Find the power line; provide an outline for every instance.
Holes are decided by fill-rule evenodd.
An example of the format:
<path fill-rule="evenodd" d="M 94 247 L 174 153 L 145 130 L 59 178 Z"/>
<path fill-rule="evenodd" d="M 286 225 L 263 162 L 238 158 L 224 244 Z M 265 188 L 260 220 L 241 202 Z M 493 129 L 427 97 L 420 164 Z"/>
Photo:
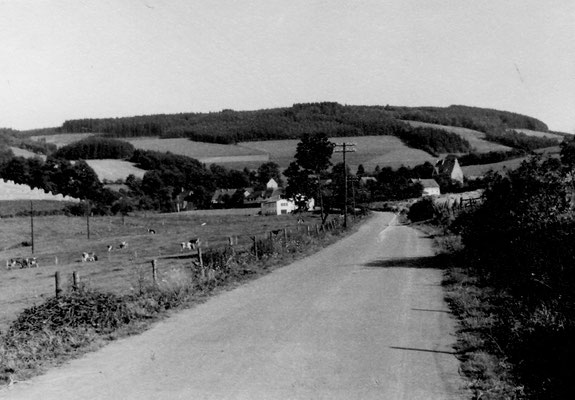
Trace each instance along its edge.
<path fill-rule="evenodd" d="M 348 143 L 344 142 L 342 143 L 335 143 L 336 148 L 333 152 L 341 152 L 343 155 L 343 162 L 344 184 L 344 229 L 347 229 L 347 178 L 346 157 L 346 153 L 350 152 L 354 152 L 357 150 L 355 149 L 356 143 Z M 341 150 L 337 148 L 341 146 Z"/>

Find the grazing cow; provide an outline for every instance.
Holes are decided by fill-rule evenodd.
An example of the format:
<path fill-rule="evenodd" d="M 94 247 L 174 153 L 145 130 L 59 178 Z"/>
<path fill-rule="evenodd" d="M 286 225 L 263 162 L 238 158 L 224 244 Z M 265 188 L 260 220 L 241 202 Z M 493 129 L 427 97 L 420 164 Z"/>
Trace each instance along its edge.
<path fill-rule="evenodd" d="M 153 229 L 148 228 L 147 231 L 148 229 L 148 233 L 152 234 L 156 234 L 156 231 Z"/>
<path fill-rule="evenodd" d="M 92 252 L 83 252 L 82 255 L 82 262 L 94 262 L 98 260 L 98 258 L 96 254 Z"/>
<path fill-rule="evenodd" d="M 297 222 L 298 224 L 302 224 L 304 223 L 304 219 L 300 217 L 301 218 L 298 218 Z"/>
<path fill-rule="evenodd" d="M 201 244 L 201 240 L 199 238 L 195 238 L 183 243 L 182 241 L 181 246 L 181 250 L 182 252 L 187 249 L 190 250 L 194 250 L 198 248 Z"/>
<path fill-rule="evenodd" d="M 113 250 L 113 245 L 108 245 L 107 247 L 107 251 L 110 252 Z"/>
<path fill-rule="evenodd" d="M 7 269 L 11 269 L 19 265 L 21 269 L 26 268 L 37 268 L 38 266 L 37 260 L 36 257 L 29 257 L 25 258 L 16 258 L 10 259 L 7 263 Z"/>
<path fill-rule="evenodd" d="M 126 248 L 128 247 L 128 243 L 126 241 L 122 241 L 119 246 L 120 249 Z"/>

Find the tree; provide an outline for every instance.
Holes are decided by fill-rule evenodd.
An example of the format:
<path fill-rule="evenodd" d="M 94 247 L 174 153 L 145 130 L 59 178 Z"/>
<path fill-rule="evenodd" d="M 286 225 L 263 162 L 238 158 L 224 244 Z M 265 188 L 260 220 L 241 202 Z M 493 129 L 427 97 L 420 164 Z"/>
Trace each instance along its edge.
<path fill-rule="evenodd" d="M 335 145 L 330 141 L 325 133 L 310 134 L 306 133 L 301 138 L 296 150 L 295 159 L 284 173 L 288 178 L 288 185 L 287 192 L 290 197 L 295 197 L 295 195 L 303 195 L 309 198 L 315 197 L 319 197 L 319 202 L 321 209 L 322 223 L 324 223 L 327 217 L 324 208 L 324 197 L 322 184 L 322 180 L 326 175 L 328 169 L 331 164 L 331 158 Z"/>

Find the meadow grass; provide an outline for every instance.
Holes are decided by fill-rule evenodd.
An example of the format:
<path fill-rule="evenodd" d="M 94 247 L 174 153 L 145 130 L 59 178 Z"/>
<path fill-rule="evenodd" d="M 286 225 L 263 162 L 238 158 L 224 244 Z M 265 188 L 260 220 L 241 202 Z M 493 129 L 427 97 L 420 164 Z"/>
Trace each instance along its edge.
<path fill-rule="evenodd" d="M 133 175 L 138 178 L 143 178 L 146 171 L 137 167 L 132 163 L 127 161 L 112 159 L 99 159 L 95 160 L 86 160 L 86 162 L 94 171 L 98 176 L 99 180 L 102 182 L 106 181 L 113 182 L 120 180 L 124 181 L 129 175 Z"/>
<path fill-rule="evenodd" d="M 338 222 L 337 227 L 321 232 L 318 236 L 308 235 L 307 230 L 291 230 L 288 236 L 279 236 L 272 240 L 266 236 L 258 239 L 258 253 L 236 247 L 205 249 L 203 267 L 186 257 L 171 257 L 171 259 L 185 260 L 183 264 L 174 263 L 166 264 L 159 272 L 156 280 L 151 279 L 150 271 L 140 267 L 132 268 L 132 290 L 114 293 L 109 286 L 96 290 L 90 282 L 84 282 L 75 288 L 68 287 L 58 298 L 50 296 L 39 303 L 20 312 L 0 338 L 0 383 L 7 384 L 23 380 L 40 373 L 51 365 L 56 365 L 100 347 L 110 340 L 143 331 L 159 318 L 167 316 L 169 311 L 191 306 L 206 299 L 222 290 L 228 290 L 247 280 L 253 279 L 320 249 L 338 239 L 343 232 Z M 347 233 L 355 231 L 353 226 Z"/>

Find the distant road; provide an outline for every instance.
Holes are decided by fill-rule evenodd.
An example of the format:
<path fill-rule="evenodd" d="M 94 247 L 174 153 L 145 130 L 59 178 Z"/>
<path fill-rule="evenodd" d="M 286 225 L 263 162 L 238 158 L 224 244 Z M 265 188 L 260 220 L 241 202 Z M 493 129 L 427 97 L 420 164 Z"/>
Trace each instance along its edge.
<path fill-rule="evenodd" d="M 431 241 L 412 228 L 397 225 L 392 214 L 378 213 L 356 233 L 316 254 L 214 298 L 192 309 L 183 311 L 160 323 L 141 335 L 117 341 L 98 351 L 25 383 L 20 383 L 0 393 L 0 398 L 13 399 L 75 400 L 84 399 L 330 399 L 391 399 L 467 399 L 461 389 L 463 383 L 458 374 L 458 362 L 453 354 L 453 322 L 443 300 L 440 270 L 429 268 L 432 254 Z"/>

